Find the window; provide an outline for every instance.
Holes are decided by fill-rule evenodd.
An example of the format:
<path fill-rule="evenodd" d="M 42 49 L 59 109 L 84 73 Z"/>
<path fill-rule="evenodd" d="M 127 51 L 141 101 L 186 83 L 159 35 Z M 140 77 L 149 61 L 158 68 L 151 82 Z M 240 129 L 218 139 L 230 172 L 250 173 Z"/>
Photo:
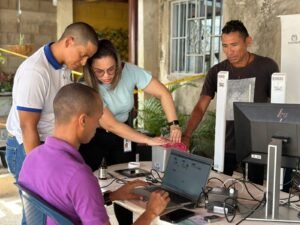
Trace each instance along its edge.
<path fill-rule="evenodd" d="M 222 0 L 178 0 L 171 2 L 171 21 L 170 48 L 170 73 L 174 75 L 196 75 L 204 73 L 213 65 L 219 62 L 220 58 L 220 42 L 221 22 Z"/>

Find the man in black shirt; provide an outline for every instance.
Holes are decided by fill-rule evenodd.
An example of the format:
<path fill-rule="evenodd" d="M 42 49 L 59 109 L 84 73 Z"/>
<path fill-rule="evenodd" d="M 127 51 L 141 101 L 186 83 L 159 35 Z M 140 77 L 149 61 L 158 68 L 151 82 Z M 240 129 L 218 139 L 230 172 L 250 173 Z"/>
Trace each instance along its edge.
<path fill-rule="evenodd" d="M 247 30 L 241 21 L 233 20 L 226 23 L 222 30 L 222 38 L 221 36 L 223 50 L 227 58 L 227 59 L 212 67 L 207 74 L 199 99 L 193 110 L 182 139 L 183 143 L 189 146 L 189 140 L 194 130 L 195 130 L 202 119 L 207 108 L 217 91 L 217 76 L 219 71 L 229 71 L 229 79 L 236 79 L 255 78 L 254 102 L 267 102 L 270 100 L 271 86 L 271 78 L 272 74 L 279 71 L 278 66 L 274 60 L 251 53 L 246 49 L 252 44 L 252 39 L 249 35 Z M 234 126 L 233 121 L 226 121 L 225 159 L 224 166 L 224 174 L 232 175 L 233 171 L 237 168 L 234 131 Z M 256 170 L 251 169 L 252 165 L 249 165 L 249 179 L 257 183 L 262 183 L 263 179 L 263 166 L 255 165 Z"/>

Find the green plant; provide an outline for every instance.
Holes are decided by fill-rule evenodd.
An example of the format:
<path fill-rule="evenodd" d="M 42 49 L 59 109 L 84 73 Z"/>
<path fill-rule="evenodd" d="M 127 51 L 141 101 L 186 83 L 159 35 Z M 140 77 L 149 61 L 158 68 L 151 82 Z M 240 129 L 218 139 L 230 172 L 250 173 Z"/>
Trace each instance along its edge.
<path fill-rule="evenodd" d="M 19 36 L 19 45 L 24 45 L 25 35 L 20 33 Z"/>
<path fill-rule="evenodd" d="M 215 111 L 207 111 L 202 121 L 194 132 L 190 140 L 190 148 L 194 154 L 201 155 L 206 157 L 213 158 L 214 150 L 215 124 Z M 143 121 L 144 129 L 148 131 L 156 136 L 168 134 L 169 130 L 166 118 L 159 100 L 153 97 L 150 97 L 145 100 L 143 105 L 143 109 L 139 110 L 138 119 L 139 121 Z M 183 130 L 186 126 L 187 120 L 189 119 L 189 115 L 183 114 L 177 111 L 179 123 Z M 190 86 L 195 87 L 195 85 L 191 83 L 184 83 L 182 84 L 178 84 L 168 87 L 171 93 L 184 86 Z"/>
<path fill-rule="evenodd" d="M 168 122 L 160 102 L 157 98 L 151 96 L 151 97 L 145 99 L 144 103 L 141 110 L 139 110 L 138 119 L 139 121 L 143 121 L 143 123 L 144 129 L 157 136 L 162 135 L 167 135 L 169 131 L 168 125 L 167 124 Z M 180 84 L 176 84 L 169 87 L 169 90 L 171 93 L 182 87 L 187 86 L 195 87 L 195 85 L 191 83 L 184 83 Z M 183 114 L 179 113 L 178 112 L 178 117 L 179 123 L 182 128 L 186 122 L 187 116 Z"/>
<path fill-rule="evenodd" d="M 13 76 L 7 74 L 2 71 L 0 71 L 0 92 L 10 92 L 12 90 L 12 86 Z M 0 64 L 4 64 L 6 61 L 6 59 L 1 53 L 0 51 Z"/>
<path fill-rule="evenodd" d="M 202 121 L 199 125 L 198 128 L 194 131 L 190 140 L 190 148 L 193 152 L 193 153 L 207 157 L 212 158 L 214 157 L 214 149 L 215 129 L 215 111 L 207 111 Z"/>
<path fill-rule="evenodd" d="M 6 61 L 6 59 L 1 53 L 0 51 L 0 64 L 4 64 Z"/>
<path fill-rule="evenodd" d="M 10 92 L 12 91 L 13 83 L 13 75 L 10 75 L 3 72 L 0 72 L 0 92 Z"/>

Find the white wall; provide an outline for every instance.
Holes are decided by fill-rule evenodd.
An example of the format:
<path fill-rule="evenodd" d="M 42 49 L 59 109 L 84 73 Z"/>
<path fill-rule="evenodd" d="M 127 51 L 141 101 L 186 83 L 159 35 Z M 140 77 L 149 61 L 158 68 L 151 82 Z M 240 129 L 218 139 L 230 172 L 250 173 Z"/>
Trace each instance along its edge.
<path fill-rule="evenodd" d="M 71 0 L 58 0 L 57 5 L 57 39 L 60 38 L 60 37 L 65 29 L 69 24 L 73 23 L 73 1 Z"/>

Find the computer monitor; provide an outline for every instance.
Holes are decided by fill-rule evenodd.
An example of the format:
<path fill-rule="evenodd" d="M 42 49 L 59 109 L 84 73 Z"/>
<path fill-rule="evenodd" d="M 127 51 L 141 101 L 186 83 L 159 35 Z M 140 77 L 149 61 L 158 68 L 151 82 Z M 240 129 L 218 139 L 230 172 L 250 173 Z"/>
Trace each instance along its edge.
<path fill-rule="evenodd" d="M 266 205 L 252 213 L 249 219 L 253 220 L 283 222 L 299 222 L 298 213 L 297 211 L 287 206 L 282 206 L 279 204 L 280 194 L 279 185 L 280 187 L 280 167 L 294 168 L 298 168 L 298 164 L 300 155 L 300 144 L 297 142 L 300 141 L 300 104 L 249 103 L 236 102 L 234 105 L 234 114 L 235 134 L 237 159 L 241 161 L 259 163 L 267 165 L 267 181 L 265 195 L 266 193 Z"/>
<path fill-rule="evenodd" d="M 283 140 L 282 149 L 282 154 L 281 167 L 290 168 L 298 168 L 298 164 L 300 155 L 300 104 L 285 104 L 263 103 L 254 103 L 234 102 L 234 113 L 235 135 L 237 160 L 240 161 L 263 164 L 267 164 L 267 160 L 268 146 L 274 137 L 275 138 Z"/>

